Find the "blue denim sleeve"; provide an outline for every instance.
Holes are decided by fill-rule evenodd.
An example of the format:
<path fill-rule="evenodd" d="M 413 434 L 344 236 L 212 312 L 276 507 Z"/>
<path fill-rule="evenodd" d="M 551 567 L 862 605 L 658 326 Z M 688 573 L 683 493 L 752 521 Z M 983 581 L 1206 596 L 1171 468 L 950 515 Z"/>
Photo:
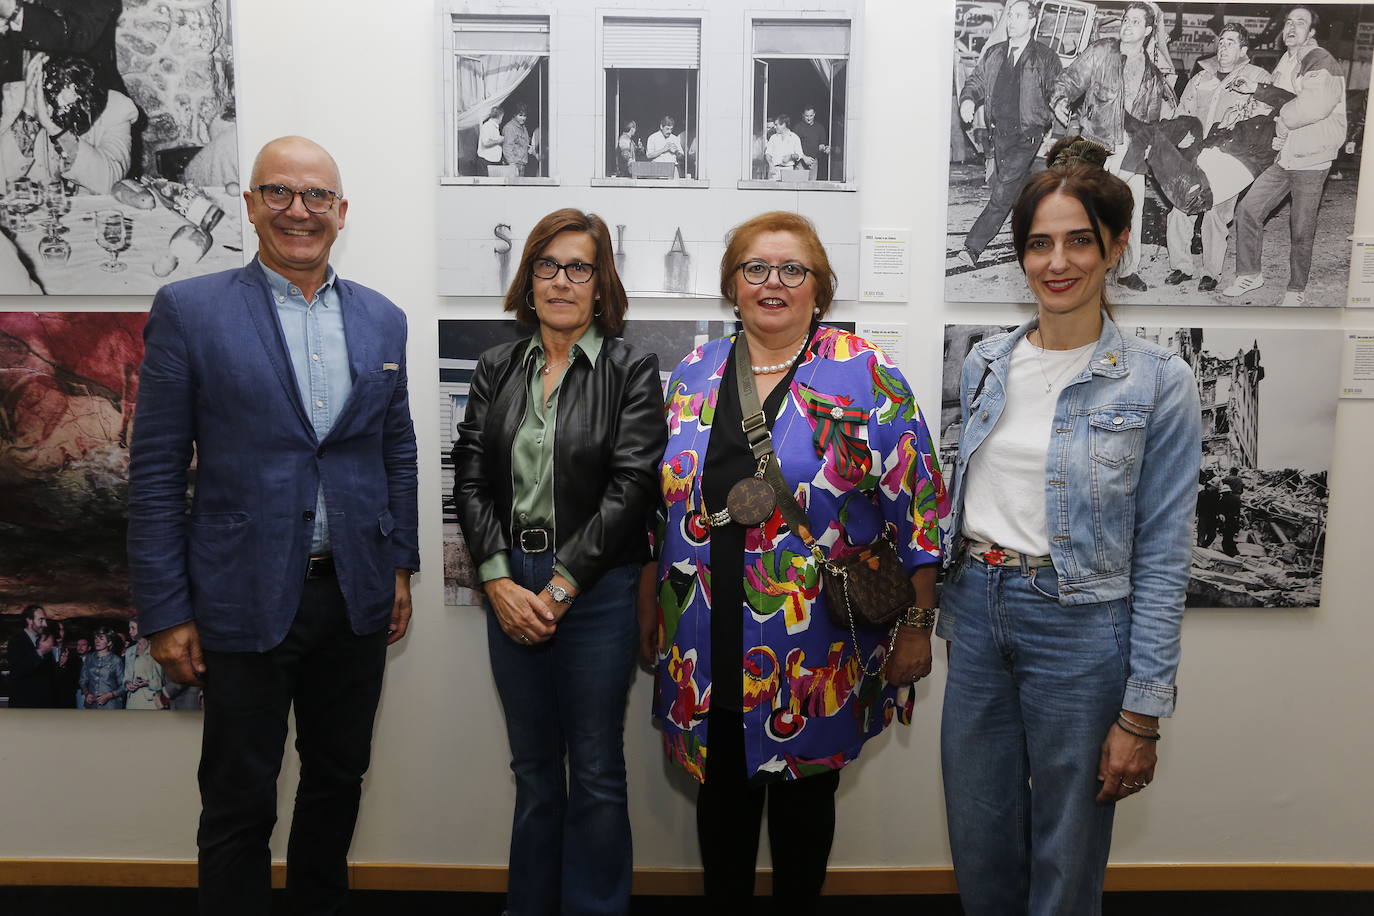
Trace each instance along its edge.
<path fill-rule="evenodd" d="M 1124 709 L 1151 716 L 1172 716 L 1176 700 L 1175 678 L 1180 657 L 1180 633 L 1192 556 L 1192 521 L 1195 515 L 1196 485 L 1201 459 L 1201 421 L 1198 388 L 1191 367 L 1176 355 L 1159 364 L 1154 411 L 1147 432 L 1136 491 L 1136 509 L 1131 569 L 1132 620 L 1129 673 L 1123 703 Z"/>
<path fill-rule="evenodd" d="M 942 531 L 946 562 L 945 568 L 947 574 L 953 569 L 949 564 L 956 553 L 957 540 L 959 533 L 955 528 L 962 513 L 953 501 L 961 498 L 962 487 L 956 487 L 956 478 L 966 472 L 965 466 L 957 454 L 951 467 L 945 469 L 947 489 L 950 500 L 949 510 L 942 520 Z M 986 367 L 985 363 L 972 348 L 965 358 L 961 370 L 959 397 L 960 403 L 959 427 L 962 431 L 967 425 L 971 389 L 981 377 Z M 937 622 L 936 635 L 947 640 L 952 639 L 955 628 L 955 610 L 942 601 Z"/>

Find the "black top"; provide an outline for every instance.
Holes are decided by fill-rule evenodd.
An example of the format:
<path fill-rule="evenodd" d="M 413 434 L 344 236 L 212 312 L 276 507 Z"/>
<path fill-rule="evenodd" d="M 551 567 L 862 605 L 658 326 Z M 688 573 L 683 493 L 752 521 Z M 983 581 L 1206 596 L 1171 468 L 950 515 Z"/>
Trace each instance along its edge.
<path fill-rule="evenodd" d="M 746 527 L 735 523 L 711 529 L 710 552 L 711 574 L 711 708 L 741 712 L 743 703 L 744 605 L 743 571 Z M 741 427 L 743 417 L 737 387 L 733 346 L 726 360 L 725 372 L 721 382 L 711 436 L 703 469 L 702 492 L 707 511 L 716 512 L 725 508 L 727 494 L 736 482 L 755 473 L 757 465 Z M 802 355 L 772 391 L 762 405 L 770 432 L 784 399 L 788 393 L 798 365 L 805 359 Z"/>
<path fill-rule="evenodd" d="M 1020 91 L 1021 77 L 1027 49 L 1023 48 L 1015 64 L 1012 63 L 1013 50 L 1008 46 L 1006 60 L 1000 68 L 992 90 L 990 104 L 992 125 L 999 133 L 1008 134 L 1019 132 L 1021 128 Z"/>

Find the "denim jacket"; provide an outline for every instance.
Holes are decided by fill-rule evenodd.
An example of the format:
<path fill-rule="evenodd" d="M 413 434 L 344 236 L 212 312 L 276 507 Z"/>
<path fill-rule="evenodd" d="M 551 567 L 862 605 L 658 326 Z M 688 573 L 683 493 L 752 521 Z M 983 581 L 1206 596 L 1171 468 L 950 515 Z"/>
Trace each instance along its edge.
<path fill-rule="evenodd" d="M 1180 655 L 1180 631 L 1191 561 L 1192 528 L 1201 455 L 1201 424 L 1198 388 L 1192 370 L 1183 359 L 1154 344 L 1125 335 L 1104 315 L 1102 332 L 1088 366 L 1065 386 L 1058 398 L 1046 466 L 1046 516 L 1051 555 L 1059 581 L 1061 605 L 1074 606 L 1127 598 L 1131 614 L 1130 668 L 1123 707 L 1145 715 L 1171 716 L 1177 695 L 1174 682 Z M 973 454 L 995 426 L 1005 404 L 1005 386 L 1011 352 L 1018 341 L 1037 325 L 1034 319 L 1011 332 L 991 337 L 974 346 L 963 366 L 961 386 L 962 433 L 955 468 L 948 530 L 957 538 L 962 523 L 965 471 Z M 952 622 L 943 609 L 939 635 L 952 635 Z"/>

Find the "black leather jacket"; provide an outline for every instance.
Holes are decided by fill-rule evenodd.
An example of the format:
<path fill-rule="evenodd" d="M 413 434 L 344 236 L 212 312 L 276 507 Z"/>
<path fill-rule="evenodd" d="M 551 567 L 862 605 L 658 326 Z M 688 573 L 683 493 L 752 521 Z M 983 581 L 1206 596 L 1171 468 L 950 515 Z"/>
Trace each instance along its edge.
<path fill-rule="evenodd" d="M 659 496 L 657 470 L 668 440 L 657 355 L 636 353 L 622 340 L 606 337 L 593 367 L 585 357 L 574 360 L 567 370 L 558 396 L 554 451 L 555 556 L 586 591 L 611 567 L 648 560 L 649 518 Z M 482 354 L 475 370 L 458 439 L 451 452 L 455 468 L 454 501 L 474 566 L 511 547 L 512 483 L 511 451 L 527 407 L 527 379 L 523 369 L 527 338 L 491 348 Z"/>

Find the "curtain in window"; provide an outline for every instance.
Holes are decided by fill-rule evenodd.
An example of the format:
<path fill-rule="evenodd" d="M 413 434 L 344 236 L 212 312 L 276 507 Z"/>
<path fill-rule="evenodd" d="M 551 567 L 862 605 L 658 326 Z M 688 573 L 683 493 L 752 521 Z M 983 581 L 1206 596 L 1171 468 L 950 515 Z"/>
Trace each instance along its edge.
<path fill-rule="evenodd" d="M 492 54 L 478 57 L 462 56 L 458 58 L 455 91 L 456 114 L 454 124 L 456 130 L 475 129 L 487 118 L 493 106 L 500 105 L 531 71 L 540 59 L 540 55 Z"/>

